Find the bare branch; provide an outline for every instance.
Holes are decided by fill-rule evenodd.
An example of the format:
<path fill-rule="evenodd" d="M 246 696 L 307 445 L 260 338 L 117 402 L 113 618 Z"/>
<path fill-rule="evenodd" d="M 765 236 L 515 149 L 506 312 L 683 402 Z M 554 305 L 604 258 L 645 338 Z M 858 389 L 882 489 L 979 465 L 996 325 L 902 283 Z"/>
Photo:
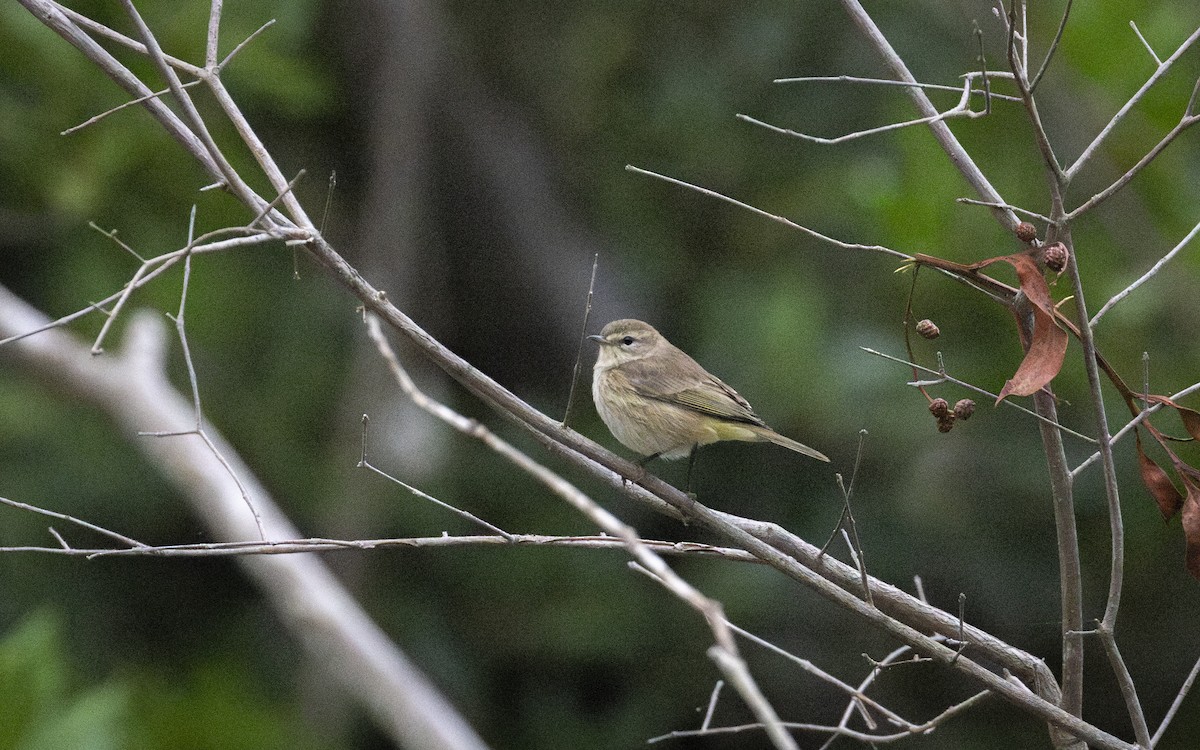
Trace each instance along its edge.
<path fill-rule="evenodd" d="M 52 8 L 61 13 L 75 23 L 92 33 L 117 43 L 142 54 L 147 54 L 147 49 L 145 45 L 98 22 L 56 1 L 37 3 L 38 7 Z M 181 72 L 185 73 L 197 79 L 202 77 L 205 69 L 169 55 L 163 55 L 168 63 Z"/>
<path fill-rule="evenodd" d="M 1040 81 L 1047 70 L 1063 36 L 1069 18 L 1073 0 L 1067 0 L 1057 31 L 1054 38 L 1038 71 L 1030 82 L 1029 89 L 1031 93 L 1035 91 Z"/>
<path fill-rule="evenodd" d="M 276 23 L 276 19 L 269 19 L 242 41 L 227 55 L 216 66 L 217 73 L 221 72 L 242 50 L 252 42 L 261 34 Z"/>
<path fill-rule="evenodd" d="M 1111 665 L 1128 714 L 1133 724 L 1135 737 L 1142 748 L 1152 748 L 1153 744 L 1142 706 L 1131 675 L 1117 646 L 1113 632 L 1103 621 L 1097 628 L 1097 632 Z"/>
<path fill-rule="evenodd" d="M 187 254 L 200 254 L 226 251 L 279 240 L 286 236 L 273 232 L 262 232 L 252 235 L 199 245 L 190 249 L 184 248 L 161 255 L 143 262 L 150 266 L 157 266 L 152 270 L 140 275 L 135 286 L 139 289 L 172 267 Z M 53 328 L 61 327 L 96 311 L 103 311 L 102 306 L 116 301 L 129 294 L 129 289 L 126 285 L 122 290 L 111 295 L 80 310 L 21 333 L 16 333 L 0 340 L 2 346 Z"/>
<path fill-rule="evenodd" d="M 1200 674 L 1200 659 L 1198 659 L 1193 666 L 1160 724 L 1150 741 L 1150 748 L 1156 747 L 1162 736 L 1167 729 L 1177 713 L 1184 699 Z"/>
<path fill-rule="evenodd" d="M 412 494 L 435 504 L 471 522 L 479 525 L 506 539 L 512 541 L 514 535 L 480 518 L 469 512 L 442 501 L 404 482 L 369 463 L 366 456 L 368 418 L 365 413 L 362 418 L 362 456 L 358 464 L 358 468 L 366 468 L 402 487 Z"/>
<path fill-rule="evenodd" d="M 135 98 L 145 98 L 144 106 L 163 126 L 172 137 L 189 153 L 200 162 L 202 167 L 214 178 L 223 180 L 221 171 L 200 141 L 174 112 L 156 97 L 150 96 L 153 92 L 134 75 L 131 71 L 85 33 L 72 19 L 79 16 L 48 0 L 19 0 L 24 7 L 45 24 L 82 52 L 106 74 Z M 188 65 L 188 73 L 198 78 L 204 75 L 203 69 Z"/>
<path fill-rule="evenodd" d="M 906 87 L 915 87 L 927 90 L 954 92 L 961 92 L 961 87 L 955 86 L 874 78 L 868 78 L 844 75 L 837 76 L 818 76 L 796 77 L 774 79 L 773 83 L 782 84 L 816 82 L 840 82 L 859 83 L 872 85 Z M 1022 100 L 1018 97 L 987 92 L 983 89 L 971 89 L 970 94 L 975 95 L 987 95 L 994 99 L 1019 103 Z M 1008 73 L 992 73 L 990 77 L 1012 77 Z M 981 75 L 973 71 L 962 76 L 966 78 L 971 78 Z"/>
<path fill-rule="evenodd" d="M 899 363 L 936 376 L 936 380 L 917 381 L 908 384 L 914 386 L 924 386 L 935 385 L 948 382 L 986 396 L 993 401 L 997 400 L 997 395 L 987 390 L 948 375 L 944 370 L 936 370 L 866 347 L 859 347 L 862 351 L 887 360 Z M 1097 440 L 1066 427 L 1058 422 L 1049 419 L 1015 402 L 1011 399 L 1005 399 L 1001 404 L 1006 404 L 1067 434 L 1094 445 L 1098 444 Z"/>
<path fill-rule="evenodd" d="M 956 199 L 956 202 L 969 205 L 973 205 L 1010 211 L 1043 221 L 1048 225 L 1054 225 L 1053 220 L 1042 214 L 1012 205 L 1008 204 L 1003 204 L 961 197 Z"/>
<path fill-rule="evenodd" d="M 933 121 L 928 124 L 933 135 L 946 153 L 952 164 L 956 167 L 982 200 L 1001 205 L 1006 203 L 943 121 Z M 890 43 L 862 6 L 859 0 L 840 0 L 850 18 L 880 55 L 895 79 L 911 83 L 918 82 Z M 938 114 L 937 109 L 920 88 L 909 88 L 908 92 L 921 117 L 933 117 Z M 1014 231 L 1019 220 L 1012 212 L 993 208 L 993 213 L 998 222 L 1009 231 Z"/>
<path fill-rule="evenodd" d="M 927 722 L 902 731 L 889 734 L 878 734 L 853 730 L 844 727 L 786 722 L 782 725 L 788 729 L 823 734 L 830 734 L 833 738 L 842 737 L 870 744 L 887 744 L 930 733 L 947 720 L 964 712 L 977 705 L 991 694 L 986 691 L 982 691 L 961 702 L 950 707 Z M 747 724 L 735 726 L 717 727 L 698 730 L 681 730 L 650 739 L 647 743 L 655 743 L 670 739 L 689 737 L 731 734 L 763 729 L 762 724 Z"/>
<path fill-rule="evenodd" d="M 1035 140 L 1046 166 L 1059 185 L 1064 184 L 1068 179 L 1054 151 L 1041 119 L 1032 87 L 1027 78 L 1028 70 L 1028 39 L 1025 33 L 1026 14 L 1022 11 L 1019 16 L 1022 27 L 1022 35 L 1014 35 L 1015 19 L 1010 19 L 1009 36 L 1007 47 L 1008 62 L 1025 107 L 1034 135 Z M 1014 2 L 1012 13 L 1016 13 L 1016 7 L 1025 7 Z"/>
<path fill-rule="evenodd" d="M 760 126 L 776 133 L 824 145 L 833 145 L 881 133 L 904 128 L 959 118 L 973 119 L 987 115 L 990 111 L 991 90 L 985 89 L 984 94 L 988 107 L 981 111 L 972 110 L 969 103 L 972 92 L 973 77 L 980 74 L 967 74 L 959 103 L 949 110 L 920 118 L 886 125 L 854 132 L 832 138 L 819 137 L 771 125 L 744 114 L 738 114 L 737 118 L 748 123 Z M 913 82 L 899 81 L 883 81 L 876 79 L 848 79 L 920 88 L 931 88 L 931 86 Z M 779 79 L 783 81 L 797 81 L 806 79 Z M 985 85 L 988 79 L 984 76 Z"/>
<path fill-rule="evenodd" d="M 1115 444 L 1140 424 L 1145 419 L 1163 408 L 1163 404 L 1155 403 L 1142 410 L 1139 414 L 1128 422 L 1112 436 L 1111 442 Z M 1079 464 L 1072 472 L 1072 478 L 1077 477 L 1079 473 L 1100 459 L 1100 454 L 1098 450 Z M 1200 381 L 1169 397 L 1173 401 L 1180 399 L 1200 391 Z"/>
<path fill-rule="evenodd" d="M 561 477 L 497 436 L 481 424 L 458 413 L 421 392 L 404 369 L 383 335 L 376 315 L 366 314 L 365 321 L 370 335 L 403 391 L 419 406 L 464 433 L 477 439 L 533 477 L 607 533 L 622 540 L 633 558 L 637 569 L 648 574 L 704 617 L 712 632 L 715 643 L 707 652 L 759 720 L 765 725 L 768 736 L 779 750 L 798 750 L 794 740 L 782 727 L 780 719 L 751 676 L 738 651 L 719 602 L 704 595 L 679 576 L 643 542 L 636 530 L 619 519 Z"/>
<path fill-rule="evenodd" d="M 1165 265 L 1170 261 L 1200 233 L 1200 223 L 1198 223 L 1179 243 L 1160 259 L 1144 274 L 1120 292 L 1111 297 L 1089 321 L 1089 325 L 1094 328 L 1100 320 L 1110 309 L 1123 300 L 1143 284 L 1158 274 Z"/>
<path fill-rule="evenodd" d="M 1173 65 L 1200 37 L 1200 28 L 1197 28 L 1176 50 L 1168 59 L 1158 64 L 1155 71 L 1150 77 L 1117 112 L 1065 172 L 1067 179 L 1071 180 L 1093 157 L 1100 146 L 1127 115 L 1141 100 L 1151 87 L 1167 73 Z M 1152 50 L 1152 55 L 1157 59 Z"/>
<path fill-rule="evenodd" d="M 38 553 L 91 559 L 101 557 L 160 557 L 164 558 L 227 557 L 321 553 L 352 550 L 365 551 L 381 549 L 482 547 L 500 546 L 513 548 L 524 547 L 564 548 L 608 551 L 625 550 L 625 541 L 607 535 L 589 536 L 564 536 L 531 534 L 489 535 L 443 535 L 429 537 L 355 539 L 301 538 L 270 541 L 248 541 L 161 545 L 142 545 L 123 548 L 87 548 L 60 546 L 0 546 L 0 553 Z M 667 556 L 718 559 L 739 563 L 762 564 L 757 558 L 741 550 L 692 542 L 677 542 L 654 540 L 642 541 L 656 553 Z M 25 510 L 56 517 L 55 512 L 0 498 L 0 502 Z M 67 517 L 66 519 L 91 528 L 86 521 Z M 101 527 L 95 527 L 98 533 L 117 534 Z"/>
<path fill-rule="evenodd" d="M 1130 27 L 1141 42 L 1155 63 L 1156 67 L 1160 67 L 1164 64 L 1153 48 L 1143 35 L 1135 22 L 1132 18 L 1129 22 Z"/>
<path fill-rule="evenodd" d="M 1200 116 L 1189 113 L 1185 114 L 1176 126 L 1170 131 L 1133 166 L 1124 174 L 1111 184 L 1068 213 L 1064 218 L 1064 223 L 1069 223 L 1106 200 L 1123 188 L 1147 166 L 1155 160 L 1161 152 L 1167 148 L 1180 134 L 1200 120 Z"/>
<path fill-rule="evenodd" d="M 192 253 L 187 251 L 184 255 L 184 272 L 178 312 L 174 320 L 177 335 L 180 341 L 192 395 L 195 423 L 195 427 L 189 431 L 139 432 L 139 436 L 160 437 L 175 437 L 194 434 L 200 437 L 238 487 L 244 502 L 254 518 L 261 539 L 266 540 L 267 538 L 261 515 L 250 497 L 246 487 L 220 449 L 205 431 L 197 377 L 186 333 L 185 317 L 187 297 L 190 285 Z M 188 237 L 188 248 L 193 244 L 196 207 L 193 205 L 190 217 Z"/>
<path fill-rule="evenodd" d="M 219 29 L 222 12 L 223 0 L 210 0 L 210 12 L 206 44 L 205 67 L 211 70 L 217 66 L 217 61 L 219 45 Z"/>
<path fill-rule="evenodd" d="M 70 515 L 57 512 L 20 502 L 0 497 L 0 503 L 23 510 L 70 522 L 128 545 L 132 549 L 143 550 L 149 548 L 145 544 L 119 533 L 96 525 Z M 63 548 L 48 548 L 55 551 L 63 551 Z"/>
<path fill-rule="evenodd" d="M 575 364 L 573 369 L 571 383 L 568 393 L 567 404 L 561 425 L 567 428 L 572 413 L 572 409 L 575 399 L 576 388 L 579 380 L 580 365 L 582 360 L 584 343 L 588 332 L 599 259 L 599 251 L 594 256 L 592 270 L 586 300 L 581 333 L 579 339 Z"/>
<path fill-rule="evenodd" d="M 626 170 L 631 172 L 648 176 L 695 191 L 703 195 L 726 202 L 801 232 L 809 236 L 843 249 L 875 252 L 906 260 L 913 260 L 910 255 L 879 245 L 866 245 L 843 242 L 798 224 L 788 219 L 768 212 L 719 193 L 684 181 L 627 164 Z"/>
<path fill-rule="evenodd" d="M 60 135 L 65 136 L 79 131 L 113 114 L 131 106 L 143 103 L 150 99 L 159 97 L 172 92 L 169 88 L 153 92 L 145 96 L 130 100 L 98 114 L 79 124 L 60 132 Z M 183 88 L 190 88 L 203 82 L 198 79 L 183 84 Z"/>

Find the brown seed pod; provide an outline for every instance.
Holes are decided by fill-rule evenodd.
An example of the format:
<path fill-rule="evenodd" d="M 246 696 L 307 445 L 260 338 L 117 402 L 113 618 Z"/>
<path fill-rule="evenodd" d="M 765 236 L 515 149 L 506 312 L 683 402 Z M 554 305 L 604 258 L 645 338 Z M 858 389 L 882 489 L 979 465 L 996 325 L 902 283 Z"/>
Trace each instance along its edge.
<path fill-rule="evenodd" d="M 926 339 L 935 339 L 940 336 L 940 328 L 929 319 L 923 319 L 916 324 L 915 328 L 917 333 Z"/>
<path fill-rule="evenodd" d="M 940 421 L 951 415 L 948 403 L 944 398 L 936 398 L 930 403 L 929 408 L 930 413 L 934 415 Z"/>
<path fill-rule="evenodd" d="M 972 416 L 975 410 L 976 406 L 975 402 L 970 399 L 961 399 L 955 404 L 953 412 L 957 419 L 966 420 Z"/>
<path fill-rule="evenodd" d="M 940 433 L 947 433 L 954 427 L 955 417 L 953 413 L 949 413 L 943 418 L 939 418 L 937 421 L 937 428 Z"/>
<path fill-rule="evenodd" d="M 1069 259 L 1069 251 L 1063 243 L 1059 242 L 1055 242 L 1046 246 L 1043 252 L 1043 260 L 1047 268 L 1056 273 L 1062 273 L 1066 267 Z"/>
<path fill-rule="evenodd" d="M 1037 239 L 1037 230 L 1035 226 L 1027 222 L 1022 222 L 1017 225 L 1015 232 L 1019 240 L 1026 243 L 1030 243 Z"/>

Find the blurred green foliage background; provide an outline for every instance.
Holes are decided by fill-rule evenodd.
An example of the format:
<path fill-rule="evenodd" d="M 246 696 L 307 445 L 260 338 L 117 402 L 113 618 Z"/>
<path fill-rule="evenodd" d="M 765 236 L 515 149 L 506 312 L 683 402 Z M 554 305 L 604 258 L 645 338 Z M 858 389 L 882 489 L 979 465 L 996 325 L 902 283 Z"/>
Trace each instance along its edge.
<path fill-rule="evenodd" d="M 971 262 L 1017 247 L 983 209 L 955 203 L 968 189 L 924 129 L 908 129 L 829 147 L 783 138 L 734 119 L 736 112 L 825 137 L 914 117 L 902 91 L 838 84 L 772 84 L 774 77 L 884 73 L 835 3 L 416 2 L 284 0 L 225 4 L 223 53 L 270 18 L 278 21 L 226 69 L 227 84 L 288 174 L 308 170 L 298 190 L 311 215 L 323 215 L 330 171 L 337 175 L 326 224 L 330 240 L 421 324 L 502 384 L 554 416 L 565 410 L 593 252 L 602 253 L 593 330 L 612 317 L 641 316 L 741 391 L 771 424 L 832 456 L 833 471 L 768 446 L 722 445 L 704 450 L 696 479 L 701 500 L 723 510 L 779 522 L 810 540 L 823 541 L 841 512 L 832 471 L 850 475 L 861 429 L 869 431 L 858 476 L 856 516 L 872 573 L 908 589 L 919 574 L 933 603 L 952 610 L 964 592 L 968 620 L 1058 666 L 1058 568 L 1044 461 L 1034 421 L 981 399 L 975 419 L 941 436 L 904 367 L 864 354 L 862 345 L 903 356 L 902 318 L 912 278 L 882 255 L 840 250 L 726 204 L 623 170 L 630 163 L 702 185 L 840 239 Z M 0 748 L 377 748 L 389 744 L 303 656 L 232 561 L 84 560 L 4 553 L 0 570 Z M 495 748 L 614 748 L 698 724 L 717 672 L 704 655 L 710 636 L 696 616 L 628 568 L 621 553 L 489 548 L 329 555 L 379 624 L 426 670 Z M 413 433 L 367 344 L 351 298 L 290 249 L 266 247 L 196 260 L 187 321 L 206 411 L 304 531 L 315 536 L 413 536 L 472 531 L 465 523 L 357 470 L 359 415 L 371 412 L 386 469 L 513 532 L 590 533 L 589 524 L 484 448 L 435 427 Z M 124 101 L 117 87 L 14 2 L 0 8 L 0 281 L 53 317 L 117 291 L 138 264 L 87 224 L 112 230 L 144 256 L 183 246 L 192 204 L 202 232 L 249 219 L 230 197 L 205 191 L 203 174 L 140 110 L 127 109 L 68 137 L 58 133 Z M 150 543 L 204 541 L 207 534 L 176 495 L 102 417 L 19 374 L 0 348 L 0 495 L 81 517 Z M 1200 22 L 1193 2 L 1078 3 L 1038 102 L 1060 158 L 1070 162 L 1154 69 L 1128 22 L 1133 20 L 1164 59 Z M 1129 556 L 1119 639 L 1153 727 L 1199 653 L 1200 584 L 1185 574 L 1179 521 L 1165 525 L 1138 480 L 1131 444 L 1118 449 Z M 1146 270 L 1200 220 L 1198 134 L 1188 132 L 1128 188 L 1073 228 L 1091 311 Z M 769 569 L 681 559 L 675 568 L 725 605 L 733 621 L 853 682 L 895 645 Z M 1152 390 L 1170 394 L 1200 379 L 1200 255 L 1191 247 L 1098 327 L 1099 348 L 1135 384 L 1148 351 Z M 922 274 L 913 311 L 941 325 L 941 339 L 918 343 L 917 357 L 996 393 L 1022 357 L 1005 311 L 950 281 Z M 983 1 L 869 2 L 868 8 L 920 80 L 952 84 L 977 65 L 973 22 L 981 26 L 990 69 L 1002 67 L 1001 29 Z M 1123 124 L 1070 190 L 1072 206 L 1111 183 L 1178 121 L 1200 71 L 1200 53 L 1192 49 Z M 1046 213 L 1046 182 L 1021 108 L 999 102 L 990 117 L 951 126 L 1008 201 Z M 1045 747 L 1046 728 L 995 700 L 910 744 L 913 748 Z M 695 531 L 652 516 L 559 465 L 437 373 L 414 363 L 423 385 L 567 474 L 651 538 L 695 538 Z M 757 677 L 785 719 L 836 723 L 842 698 L 772 656 L 746 647 Z M 1108 579 L 1108 521 L 1097 469 L 1076 485 L 1088 618 L 1101 616 Z M 972 686 L 926 664 L 892 671 L 878 685 L 885 702 L 912 718 L 932 716 Z M 201 60 L 207 5 L 146 0 L 138 4 L 171 55 Z M 1110 670 L 1096 647 L 1087 661 L 1086 714 L 1107 731 L 1130 734 Z M 1055 386 L 1065 425 L 1095 433 L 1076 343 Z M 0 508 L 0 545 L 48 544 L 45 519 Z M 1160 748 L 1188 748 L 1200 726 L 1200 698 L 1191 696 Z M 1063 3 L 1033 4 L 1029 27 L 1038 56 L 1052 37 Z M 179 302 L 177 274 L 136 294 L 136 304 L 171 312 Z M 117 4 L 92 0 L 71 7 L 128 32 Z M 765 747 L 759 736 L 666 743 L 687 748 Z M 589 405 L 580 405 L 577 429 L 615 447 Z M 747 721 L 742 705 L 727 695 L 718 722 Z M 252 164 L 226 128 L 216 134 L 241 167 Z M 102 322 L 94 316 L 71 328 L 92 338 Z M 120 54 L 155 86 L 151 65 Z M 682 481 L 681 465 L 656 466 L 667 480 Z M 946 385 L 934 390 L 952 402 L 970 394 Z M 1067 439 L 1073 463 L 1089 450 Z M 1125 421 L 1114 397 L 1111 423 Z"/>

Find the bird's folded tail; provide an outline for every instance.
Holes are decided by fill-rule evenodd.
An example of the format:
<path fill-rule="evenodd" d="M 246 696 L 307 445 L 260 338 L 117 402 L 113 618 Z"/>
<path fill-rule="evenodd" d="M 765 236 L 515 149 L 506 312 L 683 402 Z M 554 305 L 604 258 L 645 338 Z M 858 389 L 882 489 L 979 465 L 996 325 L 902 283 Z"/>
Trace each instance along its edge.
<path fill-rule="evenodd" d="M 824 462 L 830 462 L 829 458 L 820 452 L 794 440 L 779 434 L 767 428 L 755 428 L 754 431 L 763 439 L 796 452 Z"/>

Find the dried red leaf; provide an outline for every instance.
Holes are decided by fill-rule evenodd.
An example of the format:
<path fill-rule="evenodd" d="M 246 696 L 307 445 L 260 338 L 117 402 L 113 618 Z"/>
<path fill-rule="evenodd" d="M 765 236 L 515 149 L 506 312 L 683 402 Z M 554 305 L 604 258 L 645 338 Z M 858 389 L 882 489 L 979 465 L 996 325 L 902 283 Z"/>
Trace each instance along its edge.
<path fill-rule="evenodd" d="M 1200 580 L 1200 484 L 1194 479 L 1185 474 L 1181 476 L 1187 492 L 1187 496 L 1183 503 L 1181 517 L 1186 545 L 1185 561 L 1187 570 L 1194 577 Z"/>
<path fill-rule="evenodd" d="M 1033 305 L 1034 329 L 1026 355 L 1012 378 L 1006 382 L 997 399 L 997 404 L 1009 395 L 1027 396 L 1035 393 L 1052 381 L 1061 369 L 1069 339 L 1069 334 L 1055 323 L 1055 307 L 1042 271 L 1029 255 L 1018 254 L 994 259 L 1010 263 L 1016 269 L 1023 293 Z"/>
<path fill-rule="evenodd" d="M 1165 471 L 1144 452 L 1139 431 L 1135 430 L 1136 440 L 1136 448 L 1141 478 L 1144 484 L 1155 500 L 1164 519 L 1169 521 L 1181 508 L 1185 500 Z"/>
<path fill-rule="evenodd" d="M 1200 412 L 1180 405 L 1176 403 L 1169 398 L 1164 396 L 1151 395 L 1146 399 L 1152 403 L 1160 403 L 1175 409 L 1182 421 L 1185 429 L 1193 439 L 1200 441 Z"/>
<path fill-rule="evenodd" d="M 918 263 L 968 277 L 994 291 L 1008 295 L 1011 300 L 1012 288 L 977 272 L 997 262 L 1005 262 L 1013 266 L 1019 278 L 1021 291 L 1033 306 L 1034 330 L 1025 357 L 1012 378 L 1006 382 L 996 403 L 1009 395 L 1032 395 L 1050 382 L 1061 370 L 1069 337 L 1068 333 L 1056 324 L 1057 312 L 1042 270 L 1029 254 L 1020 253 L 1014 255 L 994 257 L 971 264 L 961 264 L 922 254 L 915 255 L 914 260 Z"/>

